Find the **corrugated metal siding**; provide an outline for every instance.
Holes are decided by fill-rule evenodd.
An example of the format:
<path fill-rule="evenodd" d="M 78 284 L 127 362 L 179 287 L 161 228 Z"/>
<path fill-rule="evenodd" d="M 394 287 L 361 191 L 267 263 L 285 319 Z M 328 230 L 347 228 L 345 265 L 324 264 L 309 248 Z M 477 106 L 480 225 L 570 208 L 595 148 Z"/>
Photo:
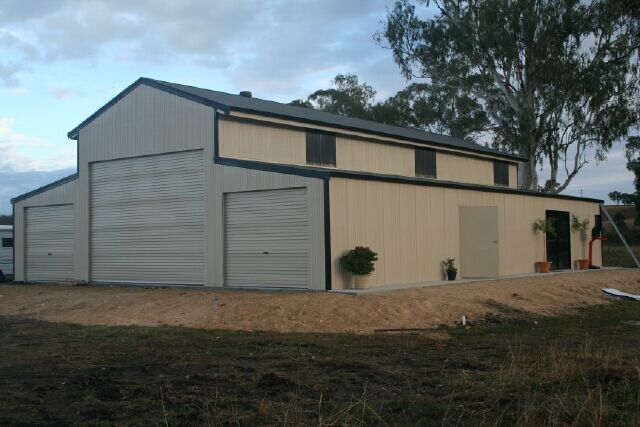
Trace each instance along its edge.
<path fill-rule="evenodd" d="M 101 161 L 197 149 L 203 149 L 207 165 L 204 169 L 205 182 L 210 183 L 213 171 L 210 163 L 213 156 L 214 124 L 214 109 L 146 86 L 142 84 L 80 131 L 79 138 L 79 165 L 77 219 L 78 249 L 76 253 L 79 277 L 84 280 L 89 279 L 89 169 L 89 162 Z M 206 253 L 210 253 L 212 237 L 210 224 L 213 220 L 211 211 L 207 209 L 205 227 Z M 211 192 L 207 191 L 205 195 L 206 206 L 210 206 Z"/>
<path fill-rule="evenodd" d="M 367 245 L 380 254 L 372 278 L 372 286 L 390 284 L 413 283 L 443 279 L 442 261 L 446 258 L 460 259 L 459 206 L 497 206 L 499 211 L 500 259 L 500 275 L 505 275 L 534 272 L 534 263 L 542 259 L 542 237 L 533 233 L 532 225 L 535 219 L 544 217 L 546 209 L 566 211 L 593 221 L 599 210 L 598 203 L 496 193 L 492 193 L 391 183 L 332 178 L 330 182 L 332 281 L 335 289 L 340 289 L 349 285 L 351 277 L 341 270 L 338 261 L 340 256 L 357 245 Z M 572 261 L 582 258 L 582 244 L 578 233 L 572 232 Z M 594 246 L 594 264 L 601 265 L 601 249 L 597 242 Z M 461 269 L 460 273 L 463 277 L 465 272 Z"/>
<path fill-rule="evenodd" d="M 305 143 L 305 133 L 288 129 L 266 125 L 260 125 L 248 123 L 242 123 L 219 120 L 219 155 L 225 157 L 293 164 L 305 164 L 306 160 Z"/>
<path fill-rule="evenodd" d="M 25 225 L 24 212 L 26 207 L 66 204 L 74 204 L 76 199 L 77 179 L 66 183 L 42 193 L 37 194 L 27 199 L 19 201 L 15 205 L 14 229 L 15 237 L 14 243 L 15 247 L 15 280 L 20 281 L 25 281 L 24 269 L 25 261 Z M 74 274 L 74 278 L 78 278 L 77 274 Z"/>
<path fill-rule="evenodd" d="M 228 193 L 224 194 L 225 215 L 225 235 L 224 239 L 225 253 L 225 286 L 250 286 L 284 288 L 308 288 L 308 251 L 309 247 L 308 224 L 308 200 L 306 187 L 299 189 L 289 189 Z"/>
<path fill-rule="evenodd" d="M 219 133 L 220 139 L 220 155 L 224 157 L 287 164 L 306 165 L 305 142 L 305 131 L 288 128 L 278 128 L 266 121 L 263 124 L 221 120 Z M 404 143 L 400 145 L 383 144 L 339 135 L 336 139 L 336 169 L 415 177 L 415 145 Z M 487 185 L 494 185 L 493 176 L 493 158 L 466 157 L 450 150 L 437 152 L 437 179 L 457 182 Z M 516 179 L 510 179 L 510 187 L 516 188 L 517 184 Z M 512 173 L 516 172 L 516 166 L 511 164 Z M 296 125 L 295 121 L 285 123 Z M 381 140 L 389 139 L 375 137 Z"/>
<path fill-rule="evenodd" d="M 258 171 L 218 165 L 213 165 L 214 172 L 211 184 L 213 197 L 210 211 L 215 213 L 213 219 L 214 236 L 211 242 L 214 246 L 208 260 L 211 265 L 208 282 L 215 286 L 222 286 L 224 279 L 224 206 L 223 194 L 245 191 L 270 190 L 296 188 L 306 188 L 308 215 L 307 231 L 308 239 L 307 259 L 309 283 L 310 289 L 319 290 L 325 289 L 324 223 L 324 189 L 322 180 L 278 173 Z"/>
<path fill-rule="evenodd" d="M 91 167 L 91 280 L 99 282 L 159 283 L 174 284 L 204 284 L 204 222 L 205 218 L 204 185 L 204 160 L 202 150 L 192 151 L 94 163 Z"/>
<path fill-rule="evenodd" d="M 74 239 L 74 212 L 73 205 L 58 205 L 54 206 L 30 207 L 25 209 L 25 240 L 26 254 L 25 261 L 26 281 L 52 281 L 73 279 L 74 275 L 73 259 Z"/>

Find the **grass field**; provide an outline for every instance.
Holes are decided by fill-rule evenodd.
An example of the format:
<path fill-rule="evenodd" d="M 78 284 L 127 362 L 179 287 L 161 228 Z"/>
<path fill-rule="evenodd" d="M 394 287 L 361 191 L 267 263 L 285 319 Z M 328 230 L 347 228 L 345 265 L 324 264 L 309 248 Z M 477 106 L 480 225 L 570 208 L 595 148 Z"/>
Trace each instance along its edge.
<path fill-rule="evenodd" d="M 628 323 L 640 320 L 640 303 L 619 301 L 613 304 L 589 307 L 580 313 L 557 318 L 534 318 L 519 312 L 506 313 L 512 319 L 490 318 L 480 325 L 439 329 L 426 332 L 363 335 L 341 334 L 294 334 L 225 332 L 169 327 L 88 327 L 0 317 L 0 425 L 66 424 L 223 425 L 515 425 L 555 425 L 640 426 L 640 326 Z"/>

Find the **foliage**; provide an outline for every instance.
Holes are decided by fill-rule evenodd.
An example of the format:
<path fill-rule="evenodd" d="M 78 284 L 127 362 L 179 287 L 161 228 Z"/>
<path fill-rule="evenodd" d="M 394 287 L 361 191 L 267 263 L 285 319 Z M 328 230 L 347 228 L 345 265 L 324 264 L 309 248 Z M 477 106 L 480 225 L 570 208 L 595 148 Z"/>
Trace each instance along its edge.
<path fill-rule="evenodd" d="M 534 221 L 533 228 L 536 233 L 548 234 L 555 235 L 555 220 L 548 218 L 541 218 Z"/>
<path fill-rule="evenodd" d="M 13 216 L 11 215 L 7 215 L 3 214 L 1 215 L 0 216 L 0 225 L 13 225 Z"/>
<path fill-rule="evenodd" d="M 357 246 L 345 255 L 341 257 L 340 261 L 342 266 L 349 272 L 355 275 L 364 275 L 369 274 L 375 270 L 374 266 L 374 262 L 378 260 L 377 253 L 372 251 L 371 249 L 367 247 Z"/>
<path fill-rule="evenodd" d="M 608 192 L 608 197 L 617 205 L 630 205 L 634 204 L 635 195 L 628 193 L 622 193 L 618 191 L 613 191 L 609 193 Z"/>
<path fill-rule="evenodd" d="M 558 1 L 554 0 L 417 0 L 418 6 L 436 6 L 437 15 L 430 19 L 409 0 L 399 0 L 389 12 L 383 33 L 376 36 L 379 42 L 386 39 L 403 74 L 409 79 L 420 79 L 433 88 L 450 87 L 460 91 L 449 102 L 453 105 L 461 95 L 481 108 L 488 119 L 494 146 L 516 152 L 531 159 L 526 171 L 528 188 L 556 193 L 562 191 L 589 160 L 603 160 L 612 145 L 627 136 L 628 130 L 636 124 L 640 74 L 638 64 L 640 3 L 627 0 Z M 538 185 L 537 166 L 544 164 L 550 168 L 550 179 L 542 186 Z"/>
<path fill-rule="evenodd" d="M 455 259 L 451 258 L 448 258 L 441 262 L 447 273 L 456 274 L 458 270 L 455 266 Z"/>
<path fill-rule="evenodd" d="M 626 146 L 626 153 L 625 153 L 627 160 L 626 169 L 634 173 L 634 183 L 635 193 L 622 193 L 618 191 L 613 191 L 608 194 L 609 198 L 616 204 L 633 205 L 636 207 L 636 218 L 634 222 L 636 225 L 640 224 L 640 142 L 640 137 L 636 136 L 628 137 L 628 140 Z"/>
<path fill-rule="evenodd" d="M 541 218 L 534 221 L 533 228 L 535 233 L 542 233 L 543 237 L 547 234 L 556 235 L 555 226 L 555 221 L 550 218 Z M 546 242 L 543 242 L 543 260 L 545 261 L 547 260 L 546 251 Z"/>
<path fill-rule="evenodd" d="M 571 220 L 571 225 L 573 230 L 579 232 L 582 243 L 582 256 L 585 260 L 586 246 L 586 232 L 588 229 L 590 222 L 588 218 L 583 218 L 582 220 L 578 217 L 572 213 Z"/>
<path fill-rule="evenodd" d="M 357 76 L 349 74 L 339 74 L 332 81 L 332 88 L 318 90 L 308 96 L 306 100 L 296 99 L 289 104 L 398 126 L 410 127 L 422 130 L 446 134 L 465 139 L 474 140 L 487 128 L 488 120 L 483 108 L 476 100 L 464 93 L 462 88 L 414 83 L 384 101 L 374 102 L 376 91 L 368 83 L 360 83 Z"/>
<path fill-rule="evenodd" d="M 583 218 L 582 220 L 578 217 L 576 215 L 572 214 L 571 224 L 574 231 L 580 232 L 587 231 L 589 226 L 590 222 L 588 218 Z"/>

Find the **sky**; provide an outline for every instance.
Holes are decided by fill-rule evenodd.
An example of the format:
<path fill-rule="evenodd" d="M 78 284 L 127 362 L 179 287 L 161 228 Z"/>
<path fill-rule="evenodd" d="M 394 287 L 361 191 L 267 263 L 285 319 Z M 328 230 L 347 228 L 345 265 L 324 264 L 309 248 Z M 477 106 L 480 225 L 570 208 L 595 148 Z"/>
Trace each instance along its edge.
<path fill-rule="evenodd" d="M 143 76 L 234 93 L 249 89 L 256 97 L 284 102 L 305 97 L 317 89 L 329 87 L 332 79 L 337 73 L 352 73 L 375 88 L 381 100 L 407 85 L 389 51 L 377 45 L 371 36 L 382 29 L 382 22 L 393 2 L 382 0 L 253 0 L 231 1 L 203 0 L 89 0 L 0 0 L 0 214 L 11 212 L 10 198 L 75 172 L 76 142 L 66 138 L 66 133 L 139 77 Z M 633 176 L 626 170 L 622 147 L 615 147 L 606 162 L 590 163 L 564 193 L 606 199 L 609 190 L 632 191 Z"/>

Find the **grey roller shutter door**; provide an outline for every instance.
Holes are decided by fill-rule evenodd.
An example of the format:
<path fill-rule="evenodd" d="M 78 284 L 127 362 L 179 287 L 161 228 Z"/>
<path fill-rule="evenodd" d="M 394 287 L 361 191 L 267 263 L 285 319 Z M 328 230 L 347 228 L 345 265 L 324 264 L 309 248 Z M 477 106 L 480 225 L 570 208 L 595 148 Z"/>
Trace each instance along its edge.
<path fill-rule="evenodd" d="M 232 193 L 225 194 L 225 286 L 235 286 L 285 288 L 309 288 L 308 200 L 306 188 Z"/>
<path fill-rule="evenodd" d="M 204 285 L 204 156 L 202 150 L 100 162 L 91 165 L 91 280 L 98 282 L 108 282 Z"/>
<path fill-rule="evenodd" d="M 72 204 L 64 205 L 33 207 L 25 208 L 25 277 L 27 281 L 53 281 L 73 279 L 74 273 L 73 255 L 74 243 L 74 208 Z"/>

